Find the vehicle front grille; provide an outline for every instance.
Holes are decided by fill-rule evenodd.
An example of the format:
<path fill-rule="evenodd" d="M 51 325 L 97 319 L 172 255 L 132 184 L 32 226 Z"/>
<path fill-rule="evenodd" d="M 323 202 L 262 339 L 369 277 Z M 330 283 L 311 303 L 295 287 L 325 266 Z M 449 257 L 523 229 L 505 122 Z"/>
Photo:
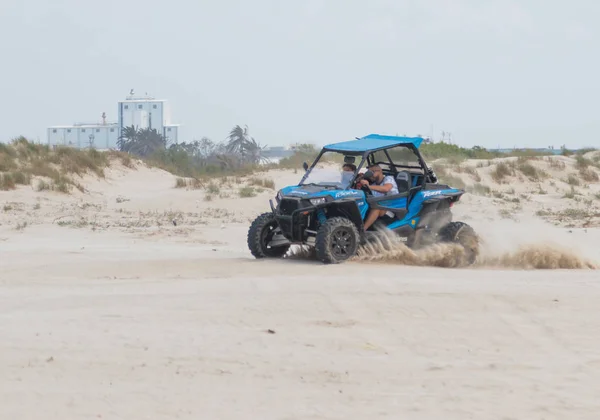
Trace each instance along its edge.
<path fill-rule="evenodd" d="M 280 202 L 279 206 L 279 210 L 282 214 L 287 215 L 291 215 L 294 211 L 298 209 L 299 205 L 299 200 L 283 198 Z"/>

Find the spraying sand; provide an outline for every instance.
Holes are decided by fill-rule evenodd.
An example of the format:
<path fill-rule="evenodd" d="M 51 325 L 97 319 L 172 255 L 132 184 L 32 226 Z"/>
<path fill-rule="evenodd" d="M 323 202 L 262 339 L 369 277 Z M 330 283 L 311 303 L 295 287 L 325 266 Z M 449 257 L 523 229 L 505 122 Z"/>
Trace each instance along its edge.
<path fill-rule="evenodd" d="M 450 244 L 414 251 L 393 240 L 378 248 L 363 248 L 354 261 L 325 267 L 297 249 L 292 257 L 273 261 L 252 260 L 245 244 L 249 220 L 267 209 L 275 190 L 265 189 L 254 197 L 240 198 L 237 191 L 247 181 L 231 180 L 207 201 L 205 190 L 174 189 L 175 177 L 160 170 L 140 167 L 134 171 L 116 166 L 107 171 L 107 180 L 87 180 L 88 193 L 68 196 L 24 188 L 0 194 L 0 330 L 0 418 L 39 419 L 141 418 L 280 419 L 507 419 L 512 418 L 597 419 L 599 414 L 600 357 L 596 303 L 600 296 L 598 271 L 600 230 L 593 228 L 555 226 L 535 216 L 537 203 L 524 203 L 517 220 L 499 217 L 500 205 L 493 198 L 468 196 L 454 208 L 455 219 L 470 223 L 481 236 L 482 248 L 476 265 L 467 269 L 453 267 L 462 250 Z M 295 182 L 299 175 L 289 171 L 262 174 L 276 180 L 276 188 Z"/>
<path fill-rule="evenodd" d="M 359 261 L 372 261 L 394 263 L 405 265 L 442 267 L 451 268 L 468 266 L 465 250 L 460 244 L 446 243 L 435 244 L 415 250 L 408 247 L 391 232 L 382 230 L 377 232 L 369 243 L 360 248 L 354 260 Z M 498 252 L 494 247 L 484 243 L 483 252 L 479 254 L 475 264 L 469 268 L 501 268 L 524 269 L 598 269 L 597 264 L 573 251 L 557 245 L 547 245 L 542 243 L 525 245 L 515 242 L 516 250 L 512 252 Z"/>

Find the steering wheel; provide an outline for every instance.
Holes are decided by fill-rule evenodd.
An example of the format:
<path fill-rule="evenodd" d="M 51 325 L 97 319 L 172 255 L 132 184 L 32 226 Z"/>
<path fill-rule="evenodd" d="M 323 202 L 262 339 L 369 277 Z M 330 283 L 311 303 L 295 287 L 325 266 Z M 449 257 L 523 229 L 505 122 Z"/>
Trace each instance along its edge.
<path fill-rule="evenodd" d="M 362 185 L 361 183 L 360 189 L 367 195 L 373 195 L 372 191 L 369 186 L 370 185 Z"/>
<path fill-rule="evenodd" d="M 372 191 L 368 185 L 364 185 L 360 184 L 361 179 L 365 179 L 364 174 L 359 174 L 355 180 L 352 187 L 354 189 L 359 189 L 363 191 L 366 195 L 373 195 Z"/>

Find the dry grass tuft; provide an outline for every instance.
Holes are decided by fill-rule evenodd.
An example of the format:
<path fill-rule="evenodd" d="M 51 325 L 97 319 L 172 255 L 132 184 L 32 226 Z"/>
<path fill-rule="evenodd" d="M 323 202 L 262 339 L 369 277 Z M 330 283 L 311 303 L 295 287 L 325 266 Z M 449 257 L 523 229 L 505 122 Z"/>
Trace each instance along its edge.
<path fill-rule="evenodd" d="M 590 166 L 594 165 L 594 162 L 578 154 L 575 158 L 576 162 L 575 166 L 579 171 L 584 170 L 588 168 Z"/>
<path fill-rule="evenodd" d="M 253 187 L 247 186 L 246 186 L 239 189 L 239 196 L 243 198 L 247 198 L 256 196 L 256 191 Z"/>
<path fill-rule="evenodd" d="M 570 185 L 573 186 L 578 186 L 580 185 L 580 181 L 578 177 L 573 174 L 569 174 L 569 175 L 565 182 Z"/>
<path fill-rule="evenodd" d="M 16 188 L 16 184 L 13 177 L 11 173 L 7 173 L 3 174 L 0 174 L 0 190 L 8 191 Z"/>
<path fill-rule="evenodd" d="M 564 194 L 563 198 L 574 199 L 577 194 L 577 192 L 574 187 L 575 186 L 571 186 L 571 187 L 570 191 Z"/>
<path fill-rule="evenodd" d="M 194 178 L 185 178 L 177 177 L 176 180 L 175 184 L 175 188 L 200 189 L 205 187 L 205 183 L 202 179 Z"/>
<path fill-rule="evenodd" d="M 187 187 L 187 180 L 183 178 L 179 178 L 179 176 L 176 180 L 175 188 L 183 188 Z"/>
<path fill-rule="evenodd" d="M 543 179 L 549 176 L 545 172 L 537 168 L 527 161 L 523 161 L 519 159 L 520 161 L 517 166 L 518 170 L 520 171 L 532 181 L 538 181 Z"/>
<path fill-rule="evenodd" d="M 579 173 L 582 179 L 586 182 L 590 183 L 594 183 L 600 181 L 600 178 L 597 172 L 596 172 L 591 168 L 584 168 L 586 169 L 581 169 Z"/>
<path fill-rule="evenodd" d="M 491 188 L 487 186 L 480 183 L 476 183 L 471 187 L 467 187 L 466 191 L 470 193 L 475 195 L 488 196 L 491 194 Z"/>
<path fill-rule="evenodd" d="M 514 215 L 512 211 L 508 209 L 500 209 L 498 212 L 501 218 L 506 219 L 514 219 Z"/>
<path fill-rule="evenodd" d="M 557 159 L 554 159 L 550 157 L 549 157 L 546 159 L 552 169 L 561 170 L 567 169 L 566 168 L 566 164 L 563 162 Z"/>
<path fill-rule="evenodd" d="M 506 177 L 514 175 L 514 171 L 509 164 L 500 161 L 492 171 L 491 174 L 492 179 L 497 183 L 502 183 Z"/>
<path fill-rule="evenodd" d="M 477 182 L 481 182 L 481 177 L 475 168 L 470 166 L 464 166 L 466 167 L 462 167 L 462 172 L 469 174 L 473 179 L 473 180 Z"/>
<path fill-rule="evenodd" d="M 124 166 L 131 169 L 136 169 L 136 167 L 131 157 L 128 153 L 120 151 L 112 150 L 107 152 L 107 153 L 109 160 L 112 159 L 119 160 L 123 166 Z"/>
<path fill-rule="evenodd" d="M 466 188 L 466 185 L 464 181 L 459 177 L 447 174 L 448 175 L 440 176 L 439 178 L 439 182 L 443 184 L 446 184 L 453 188 L 457 188 L 464 189 Z"/>
<path fill-rule="evenodd" d="M 275 184 L 273 180 L 272 179 L 262 178 L 253 177 L 248 180 L 248 185 L 256 186 L 261 187 L 272 189 L 275 189 Z"/>
<path fill-rule="evenodd" d="M 218 184 L 212 181 L 210 181 L 206 186 L 206 190 L 208 194 L 214 195 L 219 194 L 220 190 L 220 188 Z"/>

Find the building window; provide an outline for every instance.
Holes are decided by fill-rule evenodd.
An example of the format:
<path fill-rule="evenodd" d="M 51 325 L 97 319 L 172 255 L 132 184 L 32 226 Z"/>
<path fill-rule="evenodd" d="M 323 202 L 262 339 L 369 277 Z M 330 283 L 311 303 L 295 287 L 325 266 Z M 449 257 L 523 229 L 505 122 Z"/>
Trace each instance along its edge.
<path fill-rule="evenodd" d="M 96 129 L 96 132 L 100 132 L 100 129 Z"/>
<path fill-rule="evenodd" d="M 155 103 L 153 106 L 153 109 L 157 109 L 157 105 Z"/>
<path fill-rule="evenodd" d="M 67 129 L 67 133 L 71 133 L 71 129 Z"/>
<path fill-rule="evenodd" d="M 57 130 L 55 129 L 53 129 L 53 133 L 57 133 Z"/>
<path fill-rule="evenodd" d="M 168 128 L 167 131 L 170 132 L 171 132 L 171 128 Z"/>
<path fill-rule="evenodd" d="M 112 128 L 111 127 L 110 132 L 114 132 L 114 128 Z"/>
<path fill-rule="evenodd" d="M 86 129 L 81 129 L 81 132 L 84 133 L 86 132 Z"/>
<path fill-rule="evenodd" d="M 138 105 L 138 109 L 142 109 L 144 107 L 141 105 L 142 104 Z"/>
<path fill-rule="evenodd" d="M 124 105 L 124 109 L 129 109 L 128 105 Z"/>

